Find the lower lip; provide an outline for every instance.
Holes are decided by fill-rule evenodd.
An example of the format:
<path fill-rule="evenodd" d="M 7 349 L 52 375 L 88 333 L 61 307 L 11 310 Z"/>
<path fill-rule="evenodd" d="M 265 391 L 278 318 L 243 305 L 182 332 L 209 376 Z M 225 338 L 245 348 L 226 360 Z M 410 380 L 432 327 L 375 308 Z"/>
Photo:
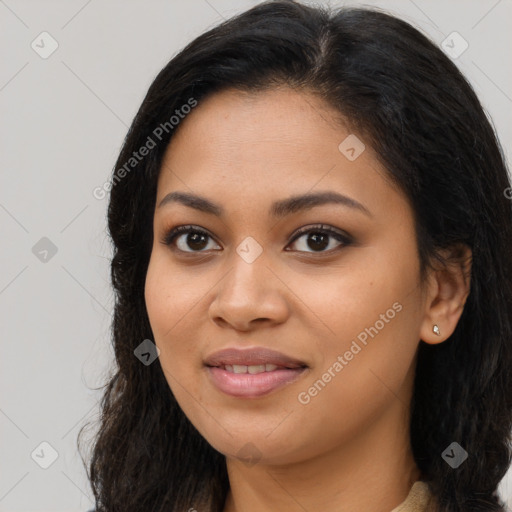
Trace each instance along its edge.
<path fill-rule="evenodd" d="M 298 379 L 307 368 L 302 367 L 295 369 L 283 369 L 255 374 L 237 374 L 230 372 L 218 367 L 207 367 L 208 373 L 214 385 L 221 391 L 232 396 L 244 398 L 253 398 L 265 395 L 277 389 Z"/>

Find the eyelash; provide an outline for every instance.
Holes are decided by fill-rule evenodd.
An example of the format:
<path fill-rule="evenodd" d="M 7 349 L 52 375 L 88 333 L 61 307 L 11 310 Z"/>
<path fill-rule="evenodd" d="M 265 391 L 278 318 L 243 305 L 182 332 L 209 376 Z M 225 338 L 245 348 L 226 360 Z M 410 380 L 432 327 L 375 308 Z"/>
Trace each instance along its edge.
<path fill-rule="evenodd" d="M 288 245 L 293 243 L 303 235 L 311 232 L 329 235 L 338 241 L 342 243 L 342 245 L 328 251 L 296 251 L 299 252 L 305 252 L 308 254 L 317 254 L 321 255 L 326 254 L 331 254 L 346 246 L 350 245 L 353 241 L 350 237 L 339 232 L 322 224 L 302 228 L 296 231 Z M 183 225 L 170 230 L 166 233 L 161 241 L 164 245 L 171 246 L 176 238 L 182 234 L 194 233 L 204 235 L 213 239 L 213 238 L 208 232 L 193 225 Z M 173 250 L 180 252 L 186 255 L 199 254 L 207 251 L 202 250 L 198 251 L 183 251 L 174 246 Z"/>

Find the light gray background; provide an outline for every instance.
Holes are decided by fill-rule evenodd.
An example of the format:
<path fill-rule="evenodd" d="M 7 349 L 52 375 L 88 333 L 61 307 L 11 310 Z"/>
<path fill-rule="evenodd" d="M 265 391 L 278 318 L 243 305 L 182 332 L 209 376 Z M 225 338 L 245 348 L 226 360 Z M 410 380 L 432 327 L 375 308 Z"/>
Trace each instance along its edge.
<path fill-rule="evenodd" d="M 1 322 L 0 399 L 0 511 L 85 511 L 92 507 L 91 493 L 76 448 L 76 435 L 85 421 L 97 418 L 100 393 L 90 389 L 101 384 L 112 359 L 109 332 L 113 300 L 109 280 L 110 247 L 105 232 L 107 199 L 96 200 L 91 191 L 107 181 L 128 127 L 155 75 L 182 46 L 223 19 L 260 2 L 245 0 L 136 1 L 122 0 L 78 0 L 58 1 L 0 0 L 0 59 L 1 155 L 0 221 L 2 232 L 0 291 Z M 347 5 L 380 6 L 414 24 L 439 44 L 455 30 L 470 44 L 468 48 L 455 62 L 470 80 L 494 122 L 509 161 L 511 148 L 512 74 L 510 68 L 512 0 L 409 0 L 397 1 L 346 2 Z M 43 30 L 49 32 L 60 46 L 45 60 L 30 46 Z M 42 263 L 31 249 L 44 236 L 57 247 L 57 253 Z M 50 451 L 39 444 L 46 440 L 59 454 L 49 469 L 43 469 L 30 457 L 35 448 L 40 461 L 49 460 Z M 512 506 L 512 470 L 499 489 Z"/>

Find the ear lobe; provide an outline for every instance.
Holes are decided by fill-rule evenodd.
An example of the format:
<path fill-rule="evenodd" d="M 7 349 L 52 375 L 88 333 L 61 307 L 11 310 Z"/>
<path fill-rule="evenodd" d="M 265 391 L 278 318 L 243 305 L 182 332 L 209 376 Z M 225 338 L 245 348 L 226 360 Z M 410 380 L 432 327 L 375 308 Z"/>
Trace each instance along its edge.
<path fill-rule="evenodd" d="M 420 337 L 425 343 L 436 344 L 443 342 L 452 335 L 462 314 L 470 289 L 470 283 L 472 256 L 472 250 L 466 244 L 456 244 L 450 248 L 439 251 L 440 256 L 444 259 L 445 263 L 435 269 L 430 269 L 427 283 L 428 287 L 425 304 L 425 315 L 420 331 Z M 439 334 L 435 333 L 434 325 L 438 325 Z"/>

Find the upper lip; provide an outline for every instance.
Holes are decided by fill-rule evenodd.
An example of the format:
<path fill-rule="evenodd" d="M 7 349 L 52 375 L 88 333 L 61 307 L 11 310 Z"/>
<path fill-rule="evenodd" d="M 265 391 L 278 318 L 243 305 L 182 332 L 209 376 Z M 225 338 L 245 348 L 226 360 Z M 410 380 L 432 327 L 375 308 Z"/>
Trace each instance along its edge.
<path fill-rule="evenodd" d="M 307 367 L 306 363 L 297 359 L 276 351 L 263 347 L 257 347 L 246 349 L 241 349 L 233 347 L 215 352 L 209 355 L 204 362 L 206 366 L 212 366 L 217 367 L 227 365 L 247 365 L 245 366 L 255 365 L 272 364 L 289 368 Z"/>

